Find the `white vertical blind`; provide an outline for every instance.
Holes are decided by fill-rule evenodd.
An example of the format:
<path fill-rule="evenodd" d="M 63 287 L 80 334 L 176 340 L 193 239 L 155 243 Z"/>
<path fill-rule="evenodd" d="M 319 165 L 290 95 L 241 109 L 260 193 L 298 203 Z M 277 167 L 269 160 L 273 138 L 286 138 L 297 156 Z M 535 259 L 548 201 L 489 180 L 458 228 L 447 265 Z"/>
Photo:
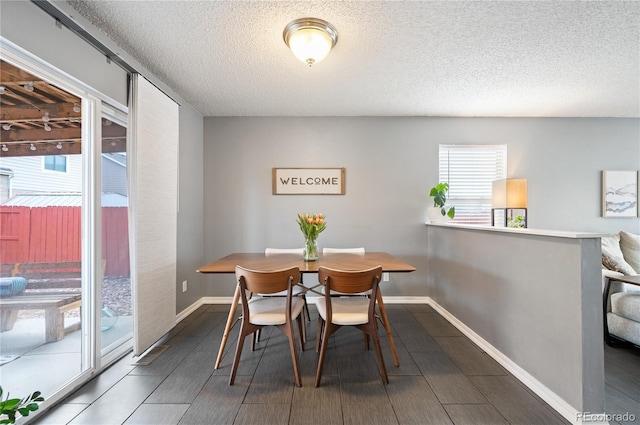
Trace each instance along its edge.
<path fill-rule="evenodd" d="M 132 139 L 129 145 L 132 166 L 130 170 L 131 190 L 130 210 L 131 242 L 131 265 L 134 313 L 134 354 L 140 355 L 176 325 L 176 290 L 177 192 L 179 124 L 179 106 L 140 75 L 132 75 L 130 122 Z"/>
<path fill-rule="evenodd" d="M 454 221 L 469 224 L 491 224 L 491 200 L 492 184 L 494 180 L 506 178 L 507 154 L 507 145 L 444 145 L 440 144 L 439 149 L 439 182 L 449 182 L 449 190 L 447 204 L 455 207 L 456 211 Z"/>

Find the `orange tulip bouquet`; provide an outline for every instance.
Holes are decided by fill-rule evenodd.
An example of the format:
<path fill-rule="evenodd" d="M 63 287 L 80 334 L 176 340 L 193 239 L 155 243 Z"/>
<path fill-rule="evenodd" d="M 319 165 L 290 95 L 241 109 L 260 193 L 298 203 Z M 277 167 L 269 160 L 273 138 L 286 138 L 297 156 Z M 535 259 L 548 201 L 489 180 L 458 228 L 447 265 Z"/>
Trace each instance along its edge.
<path fill-rule="evenodd" d="M 303 255 L 305 261 L 314 261 L 318 259 L 318 253 L 317 238 L 319 235 L 326 227 L 325 217 L 322 213 L 312 214 L 306 213 L 308 214 L 299 213 L 296 220 L 305 238 L 305 245 Z"/>

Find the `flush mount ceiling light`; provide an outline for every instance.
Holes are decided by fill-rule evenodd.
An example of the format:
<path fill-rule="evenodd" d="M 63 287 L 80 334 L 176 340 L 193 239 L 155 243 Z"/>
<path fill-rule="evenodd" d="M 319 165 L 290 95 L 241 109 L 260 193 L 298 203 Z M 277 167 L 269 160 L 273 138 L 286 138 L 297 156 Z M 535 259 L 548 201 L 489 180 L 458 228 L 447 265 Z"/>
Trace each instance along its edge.
<path fill-rule="evenodd" d="M 297 58 L 310 66 L 323 60 L 338 41 L 338 34 L 336 29 L 329 22 L 316 18 L 299 18 L 287 24 L 283 32 L 283 38 L 286 44 Z"/>

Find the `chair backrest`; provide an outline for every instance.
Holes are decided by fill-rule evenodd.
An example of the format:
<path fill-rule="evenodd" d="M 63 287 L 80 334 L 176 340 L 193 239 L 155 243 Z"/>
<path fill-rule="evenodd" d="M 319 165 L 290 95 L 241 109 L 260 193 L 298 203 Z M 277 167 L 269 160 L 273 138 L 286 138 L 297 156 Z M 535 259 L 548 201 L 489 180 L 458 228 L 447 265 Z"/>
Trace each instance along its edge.
<path fill-rule="evenodd" d="M 318 269 L 319 282 L 330 290 L 346 294 L 353 294 L 365 292 L 370 290 L 372 291 L 371 298 L 376 299 L 378 284 L 380 282 L 382 273 L 382 267 L 378 266 L 370 269 L 354 271 L 339 270 L 321 266 Z M 329 293 L 325 290 L 325 294 Z"/>
<path fill-rule="evenodd" d="M 278 254 L 296 254 L 303 255 L 303 248 L 290 248 L 292 249 L 287 248 L 283 249 L 279 248 L 266 248 L 265 251 L 265 255 Z"/>
<path fill-rule="evenodd" d="M 242 287 L 240 288 L 253 293 L 270 294 L 292 289 L 290 288 L 300 281 L 300 272 L 298 267 L 273 271 L 263 271 L 247 269 L 237 265 L 235 271 L 237 282 Z M 244 291 L 240 292 L 244 295 Z"/>
<path fill-rule="evenodd" d="M 357 248 L 323 248 L 323 254 L 338 253 L 351 253 L 364 254 L 365 252 L 365 248 L 363 247 L 359 247 Z"/>

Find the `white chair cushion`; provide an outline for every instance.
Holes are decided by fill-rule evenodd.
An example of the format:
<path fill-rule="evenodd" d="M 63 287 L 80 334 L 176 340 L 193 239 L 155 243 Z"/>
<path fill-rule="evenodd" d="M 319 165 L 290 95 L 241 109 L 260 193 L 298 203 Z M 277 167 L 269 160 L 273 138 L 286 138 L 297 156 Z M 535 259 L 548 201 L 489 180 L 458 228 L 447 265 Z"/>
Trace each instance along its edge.
<path fill-rule="evenodd" d="M 249 307 L 250 323 L 266 326 L 275 325 L 280 325 L 286 322 L 286 297 L 255 297 L 249 300 Z M 302 310 L 304 304 L 303 299 L 295 296 L 292 300 L 292 311 L 291 316 L 292 320 L 298 317 Z"/>
<path fill-rule="evenodd" d="M 355 325 L 368 323 L 368 309 L 370 301 L 369 297 L 336 297 L 331 299 L 332 311 L 332 323 L 339 325 Z M 316 302 L 319 315 L 326 321 L 327 317 L 326 300 L 323 298 L 318 298 Z"/>
<path fill-rule="evenodd" d="M 611 295 L 611 312 L 619 316 L 632 320 L 636 322 L 640 322 L 640 293 L 636 292 L 619 292 Z"/>

